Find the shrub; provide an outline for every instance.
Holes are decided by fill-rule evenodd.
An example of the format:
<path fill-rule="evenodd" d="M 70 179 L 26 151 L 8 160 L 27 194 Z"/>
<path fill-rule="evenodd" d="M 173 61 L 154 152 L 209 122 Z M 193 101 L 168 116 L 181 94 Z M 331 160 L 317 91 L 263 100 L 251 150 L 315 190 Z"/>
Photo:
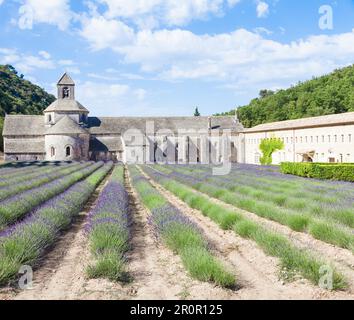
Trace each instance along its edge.
<path fill-rule="evenodd" d="M 324 179 L 339 180 L 345 181 L 354 182 L 354 164 L 342 164 L 308 163 L 294 163 L 286 162 L 281 164 L 281 172 L 285 174 L 290 174 L 310 178 Z"/>

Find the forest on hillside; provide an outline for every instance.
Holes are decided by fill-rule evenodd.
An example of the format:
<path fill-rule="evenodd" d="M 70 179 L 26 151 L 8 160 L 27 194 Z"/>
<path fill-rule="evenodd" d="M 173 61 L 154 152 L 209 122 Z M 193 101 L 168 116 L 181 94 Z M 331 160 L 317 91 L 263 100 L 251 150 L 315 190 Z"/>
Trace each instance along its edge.
<path fill-rule="evenodd" d="M 304 82 L 297 83 L 297 85 L 285 90 L 280 90 L 275 92 L 270 90 L 262 90 L 258 98 L 252 100 L 248 105 L 239 107 L 237 112 L 240 120 L 245 127 L 249 128 L 260 124 L 278 121 L 289 120 L 317 116 L 342 113 L 354 111 L 354 65 L 336 70 L 333 73 Z M 224 113 L 217 115 L 235 115 L 235 110 Z"/>
<path fill-rule="evenodd" d="M 43 89 L 27 80 L 25 80 L 23 74 L 19 75 L 13 66 L 9 65 L 0 65 L 0 151 L 3 151 L 3 140 L 2 138 L 3 122 L 5 114 L 42 114 L 43 110 L 51 104 L 55 99 L 54 95 L 49 94 Z"/>

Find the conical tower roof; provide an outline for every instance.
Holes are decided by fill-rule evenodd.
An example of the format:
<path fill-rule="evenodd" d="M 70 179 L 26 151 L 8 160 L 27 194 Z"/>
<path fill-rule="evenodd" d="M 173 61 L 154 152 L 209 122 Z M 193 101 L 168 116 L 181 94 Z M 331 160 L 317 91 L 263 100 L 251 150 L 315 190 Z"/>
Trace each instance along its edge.
<path fill-rule="evenodd" d="M 58 121 L 55 125 L 50 128 L 46 130 L 46 135 L 61 135 L 80 134 L 89 134 L 89 132 L 76 123 L 73 119 L 68 116 L 64 116 L 63 118 Z"/>

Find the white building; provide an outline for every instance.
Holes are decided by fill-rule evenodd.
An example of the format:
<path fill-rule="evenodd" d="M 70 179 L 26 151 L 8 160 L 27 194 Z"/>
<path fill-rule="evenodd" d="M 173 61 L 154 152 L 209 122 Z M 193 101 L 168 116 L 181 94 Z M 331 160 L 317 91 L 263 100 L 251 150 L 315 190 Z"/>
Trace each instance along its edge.
<path fill-rule="evenodd" d="M 285 149 L 277 152 L 273 154 L 273 164 L 279 164 L 286 161 L 293 162 L 310 162 L 345 163 L 351 162 L 354 163 L 354 112 L 332 115 L 279 122 L 260 125 L 244 131 L 244 140 L 245 150 L 243 162 L 251 164 L 259 164 L 261 153 L 259 146 L 260 142 L 264 139 L 275 137 L 281 139 L 285 145 Z"/>

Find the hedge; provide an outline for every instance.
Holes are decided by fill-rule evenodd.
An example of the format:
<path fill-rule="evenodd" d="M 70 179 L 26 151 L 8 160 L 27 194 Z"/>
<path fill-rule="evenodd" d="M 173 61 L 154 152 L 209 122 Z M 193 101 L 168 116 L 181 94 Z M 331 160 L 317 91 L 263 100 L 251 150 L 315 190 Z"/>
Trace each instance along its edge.
<path fill-rule="evenodd" d="M 346 164 L 338 164 L 316 163 L 294 163 L 286 162 L 281 164 L 281 172 L 285 174 L 290 174 L 310 178 L 324 179 L 337 180 L 345 181 L 354 182 L 354 164 L 350 163 Z"/>

